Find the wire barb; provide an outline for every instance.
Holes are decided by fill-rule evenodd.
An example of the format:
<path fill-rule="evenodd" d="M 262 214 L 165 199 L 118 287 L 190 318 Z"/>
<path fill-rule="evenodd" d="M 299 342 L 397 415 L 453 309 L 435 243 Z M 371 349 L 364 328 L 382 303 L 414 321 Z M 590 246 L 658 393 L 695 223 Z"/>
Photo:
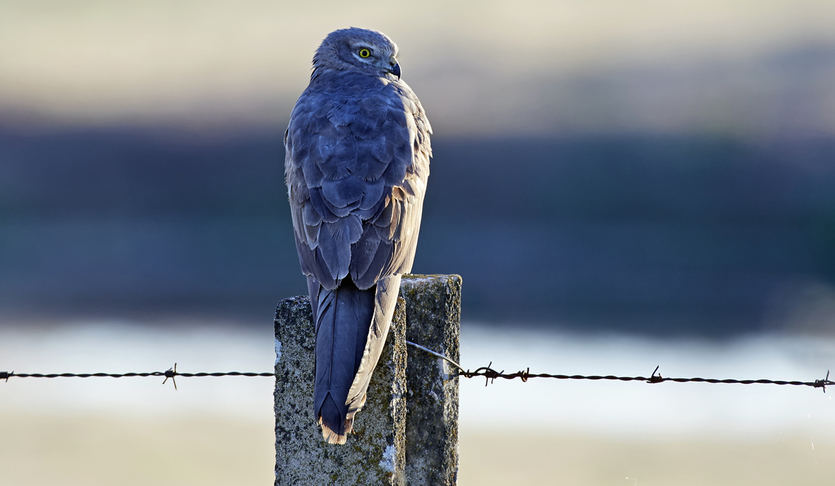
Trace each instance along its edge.
<path fill-rule="evenodd" d="M 660 365 L 657 365 L 652 373 L 650 377 L 646 382 L 652 384 L 657 383 L 662 383 L 664 380 L 663 376 L 659 373 L 658 372 Z"/>
<path fill-rule="evenodd" d="M 7 382 L 10 377 L 14 375 L 14 371 L 9 372 L 7 371 L 0 371 L 0 379 L 1 379 Z"/>
<path fill-rule="evenodd" d="M 164 384 L 168 381 L 169 377 L 172 381 L 175 391 L 177 390 L 176 376 L 177 374 L 177 363 L 175 362 L 172 368 L 169 368 L 165 373 L 165 378 L 162 384 Z"/>
<path fill-rule="evenodd" d="M 826 386 L 830 385 L 835 384 L 835 382 L 831 381 L 830 380 L 830 370 L 827 370 L 826 374 L 823 380 L 815 380 L 814 385 L 816 387 L 818 387 L 822 389 L 823 393 L 826 393 Z"/>

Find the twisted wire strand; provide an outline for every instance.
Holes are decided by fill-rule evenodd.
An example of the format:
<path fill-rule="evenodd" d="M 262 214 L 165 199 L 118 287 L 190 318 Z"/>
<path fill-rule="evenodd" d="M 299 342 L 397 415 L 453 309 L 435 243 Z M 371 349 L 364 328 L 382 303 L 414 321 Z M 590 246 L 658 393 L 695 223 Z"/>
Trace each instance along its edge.
<path fill-rule="evenodd" d="M 419 344 L 407 341 L 408 345 L 450 363 L 457 371 L 457 376 L 468 378 L 485 377 L 485 386 L 492 383 L 497 379 L 519 379 L 524 382 L 534 378 L 565 380 L 609 381 L 636 382 L 655 384 L 668 382 L 683 383 L 797 386 L 820 388 L 825 392 L 827 386 L 835 385 L 835 381 L 830 380 L 830 373 L 828 370 L 824 378 L 809 381 L 795 380 L 783 380 L 764 378 L 751 379 L 688 377 L 669 377 L 660 375 L 658 365 L 650 376 L 591 375 L 575 374 L 533 373 L 528 369 L 507 373 L 503 370 L 498 371 L 492 368 L 492 363 L 472 370 L 463 368 L 460 364 L 444 355 Z M 18 373 L 14 371 L 0 371 L 0 380 L 7 381 L 12 378 L 42 378 L 46 379 L 63 378 L 101 378 L 164 377 L 163 384 L 171 379 L 177 389 L 176 378 L 207 377 L 275 377 L 275 372 L 226 371 L 204 372 L 182 372 L 177 370 L 177 363 L 172 367 L 164 371 L 110 373 L 106 372 L 77 373 L 69 372 L 43 373 L 38 372 L 26 373 Z"/>

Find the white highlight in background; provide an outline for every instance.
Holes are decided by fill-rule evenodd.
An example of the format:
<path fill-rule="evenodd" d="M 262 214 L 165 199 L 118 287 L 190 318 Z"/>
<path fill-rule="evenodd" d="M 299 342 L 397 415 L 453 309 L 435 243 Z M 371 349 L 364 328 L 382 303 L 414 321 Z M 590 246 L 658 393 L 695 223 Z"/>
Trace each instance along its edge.
<path fill-rule="evenodd" d="M 748 438 L 788 431 L 808 433 L 811 441 L 835 435 L 835 404 L 830 393 L 807 387 L 763 385 L 649 384 L 632 382 L 562 381 L 547 379 L 500 381 L 485 387 L 483 378 L 461 379 L 461 427 L 474 428 L 551 431 L 648 438 L 682 434 Z M 664 340 L 608 335 L 578 335 L 515 326 L 511 329 L 463 323 L 461 365 L 474 369 L 491 361 L 496 370 L 515 371 L 529 367 L 536 373 L 649 375 L 657 364 L 663 376 L 819 380 L 830 366 L 835 370 L 835 340 L 762 335 L 726 341 Z M 56 327 L 0 327 L 0 369 L 22 372 L 163 371 L 178 362 L 178 371 L 270 371 L 275 361 L 275 343 L 271 325 L 255 327 L 224 323 L 161 326 L 119 321 L 100 321 Z M 177 392 L 160 378 L 12 379 L 0 385 L 0 409 L 55 414 L 95 412 L 128 416 L 206 413 L 268 422 L 272 420 L 274 381 L 268 377 L 180 378 Z"/>

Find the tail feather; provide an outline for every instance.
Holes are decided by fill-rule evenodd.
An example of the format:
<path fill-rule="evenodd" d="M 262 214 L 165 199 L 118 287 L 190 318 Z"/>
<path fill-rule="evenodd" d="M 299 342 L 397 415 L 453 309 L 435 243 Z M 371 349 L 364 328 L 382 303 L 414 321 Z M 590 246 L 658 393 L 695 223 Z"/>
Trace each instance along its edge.
<path fill-rule="evenodd" d="M 326 442 L 333 444 L 344 444 L 349 431 L 346 423 L 344 426 L 345 430 L 339 431 L 339 424 L 346 419 L 346 415 L 342 407 L 337 406 L 332 395 L 328 393 L 319 411 L 319 415 L 318 422 L 322 429 L 322 435 Z"/>
<path fill-rule="evenodd" d="M 374 369 L 380 357 L 391 322 L 400 286 L 400 276 L 393 276 L 379 281 L 376 286 L 366 290 L 359 289 L 346 277 L 336 289 L 330 290 L 323 288 L 312 276 L 307 279 L 315 319 L 316 337 L 316 376 L 314 388 L 314 403 L 315 413 L 322 428 L 323 438 L 329 443 L 344 444 L 347 434 L 351 432 L 355 414 L 365 405 L 366 393 Z"/>
<path fill-rule="evenodd" d="M 321 422 L 326 441 L 338 443 L 346 433 L 346 420 L 348 413 L 346 402 L 348 391 L 353 381 L 366 344 L 365 339 L 372 319 L 374 295 L 374 289 L 360 290 L 349 279 L 345 279 L 336 289 L 328 290 L 316 284 L 316 289 L 311 288 L 311 302 L 315 299 L 316 359 L 316 376 L 314 386 L 314 412 Z"/>
<path fill-rule="evenodd" d="M 346 429 L 345 433 L 341 434 L 337 433 L 324 423 L 321 417 L 318 422 L 321 427 L 323 439 L 330 444 L 337 444 L 341 445 L 346 443 L 347 439 L 347 435 L 351 431 Z"/>
<path fill-rule="evenodd" d="M 361 409 L 365 403 L 367 390 L 374 370 L 380 358 L 391 323 L 399 292 L 401 278 L 400 274 L 379 280 L 376 286 L 372 320 L 368 329 L 365 344 L 354 379 L 349 390 L 346 402 L 349 412 L 355 413 Z"/>

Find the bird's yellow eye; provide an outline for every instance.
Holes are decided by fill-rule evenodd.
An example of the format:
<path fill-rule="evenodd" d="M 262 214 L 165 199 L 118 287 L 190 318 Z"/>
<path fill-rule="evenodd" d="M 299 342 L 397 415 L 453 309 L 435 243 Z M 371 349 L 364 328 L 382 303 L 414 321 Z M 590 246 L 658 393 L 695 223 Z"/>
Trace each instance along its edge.
<path fill-rule="evenodd" d="M 366 58 L 370 57 L 371 53 L 371 51 L 369 49 L 365 48 L 361 48 L 360 50 L 359 48 L 358 55 L 362 58 Z"/>

